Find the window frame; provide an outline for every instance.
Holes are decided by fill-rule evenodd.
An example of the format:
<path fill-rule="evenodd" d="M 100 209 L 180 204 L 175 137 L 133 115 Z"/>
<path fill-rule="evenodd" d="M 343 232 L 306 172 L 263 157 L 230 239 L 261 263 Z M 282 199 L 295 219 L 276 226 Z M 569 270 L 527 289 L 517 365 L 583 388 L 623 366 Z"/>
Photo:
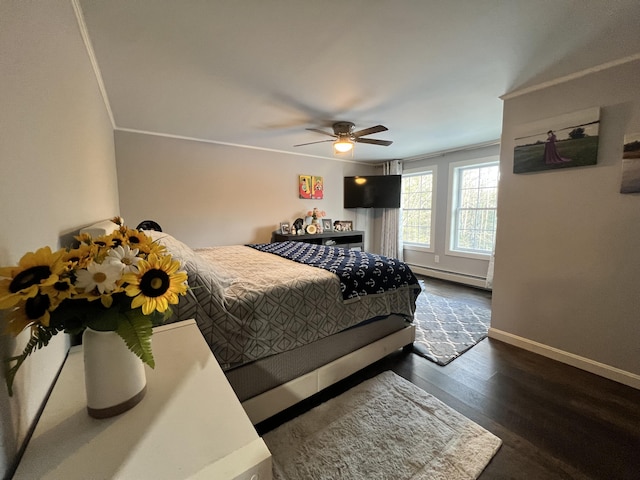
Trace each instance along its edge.
<path fill-rule="evenodd" d="M 405 169 L 402 174 L 402 179 L 404 183 L 405 177 L 416 176 L 431 174 L 432 178 L 431 219 L 430 238 L 430 242 L 429 246 L 422 244 L 408 241 L 403 237 L 402 241 L 404 249 L 412 251 L 432 253 L 435 252 L 436 198 L 437 200 L 437 165 L 421 167 L 418 169 Z M 402 216 L 404 216 L 404 205 L 402 202 L 401 207 Z M 403 229 L 402 220 L 399 228 Z"/>
<path fill-rule="evenodd" d="M 493 155 L 488 157 L 475 158 L 468 160 L 456 162 L 451 162 L 449 165 L 447 218 L 446 219 L 446 246 L 445 251 L 446 255 L 475 259 L 489 260 L 491 256 L 491 252 L 483 253 L 454 249 L 454 243 L 456 232 L 457 205 L 459 196 L 458 187 L 458 169 L 471 167 L 496 166 L 499 168 L 499 156 Z M 498 171 L 498 183 L 500 173 Z M 496 215 L 497 213 L 497 204 L 496 206 Z"/>

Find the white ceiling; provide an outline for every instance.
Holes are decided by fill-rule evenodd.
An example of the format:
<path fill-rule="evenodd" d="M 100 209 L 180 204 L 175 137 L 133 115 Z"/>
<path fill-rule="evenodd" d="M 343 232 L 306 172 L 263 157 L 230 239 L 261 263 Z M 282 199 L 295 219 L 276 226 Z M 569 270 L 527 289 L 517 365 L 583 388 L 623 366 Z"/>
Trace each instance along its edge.
<path fill-rule="evenodd" d="M 383 123 L 390 131 L 370 136 L 395 142 L 389 147 L 357 144 L 353 160 L 362 161 L 407 158 L 494 141 L 500 138 L 502 113 L 501 95 L 640 53 L 640 1 L 634 0 L 304 0 L 79 0 L 117 128 L 137 130 L 314 156 L 332 157 L 331 142 L 294 148 L 294 144 L 329 139 L 305 128 L 320 128 L 330 131 L 334 121 L 351 121 L 360 129 Z"/>

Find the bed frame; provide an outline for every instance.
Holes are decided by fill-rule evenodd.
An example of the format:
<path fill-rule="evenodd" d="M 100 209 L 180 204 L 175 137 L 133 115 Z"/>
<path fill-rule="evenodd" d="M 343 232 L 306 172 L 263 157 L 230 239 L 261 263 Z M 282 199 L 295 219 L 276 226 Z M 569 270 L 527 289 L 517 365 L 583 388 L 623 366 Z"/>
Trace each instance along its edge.
<path fill-rule="evenodd" d="M 288 382 L 246 400 L 242 404 L 247 414 L 254 425 L 315 394 L 367 366 L 381 359 L 396 350 L 410 346 L 415 338 L 415 325 L 408 325 L 402 329 L 358 349 Z"/>

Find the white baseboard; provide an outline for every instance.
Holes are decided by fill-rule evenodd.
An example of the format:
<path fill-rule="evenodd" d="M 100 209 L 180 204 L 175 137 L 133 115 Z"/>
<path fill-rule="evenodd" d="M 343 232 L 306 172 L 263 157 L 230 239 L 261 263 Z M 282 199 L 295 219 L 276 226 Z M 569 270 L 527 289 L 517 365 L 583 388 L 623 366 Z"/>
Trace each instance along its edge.
<path fill-rule="evenodd" d="M 417 265 L 409 264 L 410 268 L 414 273 L 445 280 L 481 288 L 486 289 L 486 279 L 481 277 L 472 276 L 470 275 L 447 271 L 418 266 Z"/>
<path fill-rule="evenodd" d="M 640 375 L 629 372 L 583 357 L 567 352 L 503 331 L 494 328 L 490 328 L 488 334 L 489 337 L 532 352 L 558 361 L 606 378 L 635 388 L 640 390 Z"/>

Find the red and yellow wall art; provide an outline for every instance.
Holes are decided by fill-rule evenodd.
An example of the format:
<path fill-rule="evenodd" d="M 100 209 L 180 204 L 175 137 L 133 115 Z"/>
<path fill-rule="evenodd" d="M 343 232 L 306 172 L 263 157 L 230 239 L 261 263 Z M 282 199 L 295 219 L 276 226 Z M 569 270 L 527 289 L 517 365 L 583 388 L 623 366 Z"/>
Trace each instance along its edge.
<path fill-rule="evenodd" d="M 299 198 L 304 199 L 323 199 L 324 184 L 323 183 L 323 177 L 319 176 L 303 175 L 299 175 Z"/>

